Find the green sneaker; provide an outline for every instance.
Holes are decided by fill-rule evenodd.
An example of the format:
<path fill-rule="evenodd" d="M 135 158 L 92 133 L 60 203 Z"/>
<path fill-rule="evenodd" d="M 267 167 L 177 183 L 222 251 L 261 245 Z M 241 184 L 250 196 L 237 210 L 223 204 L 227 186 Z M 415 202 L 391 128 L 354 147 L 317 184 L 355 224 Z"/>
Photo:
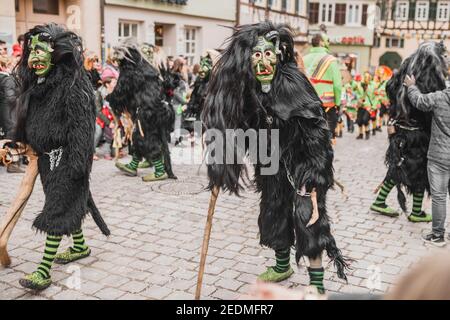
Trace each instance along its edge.
<path fill-rule="evenodd" d="M 47 289 L 52 283 L 52 281 L 50 277 L 49 278 L 45 278 L 40 272 L 34 272 L 34 273 L 27 275 L 23 278 L 19 280 L 19 284 L 23 287 L 27 289 L 38 291 L 41 291 Z"/>
<path fill-rule="evenodd" d="M 416 223 L 427 223 L 432 222 L 432 215 L 430 214 L 428 214 L 423 211 L 422 211 L 420 215 L 412 214 L 408 216 L 408 220 L 411 222 Z"/>
<path fill-rule="evenodd" d="M 167 174 L 167 173 L 159 177 L 156 177 L 154 173 L 152 173 L 142 178 L 143 181 L 146 182 L 152 182 L 161 181 L 165 180 L 169 178 Z"/>
<path fill-rule="evenodd" d="M 153 167 L 151 166 L 153 165 L 146 160 L 143 160 L 145 161 L 139 163 L 138 168 L 141 169 L 145 169 Z"/>
<path fill-rule="evenodd" d="M 395 210 L 386 205 L 381 205 L 373 204 L 370 209 L 375 212 L 379 213 L 379 214 L 391 217 L 399 217 L 400 214 Z"/>
<path fill-rule="evenodd" d="M 287 271 L 283 273 L 277 273 L 274 269 L 274 267 L 269 267 L 266 272 L 265 272 L 258 276 L 258 280 L 265 282 L 269 282 L 276 283 L 283 281 L 291 277 L 294 273 L 294 271 L 291 266 L 290 266 L 288 271 Z"/>
<path fill-rule="evenodd" d="M 56 254 L 54 262 L 57 264 L 64 265 L 87 257 L 90 256 L 91 252 L 90 248 L 85 249 L 84 251 L 78 252 L 74 250 L 74 249 L 70 247 L 64 253 Z"/>
<path fill-rule="evenodd" d="M 127 165 L 123 164 L 119 162 L 116 162 L 115 166 L 121 171 L 127 175 L 132 177 L 136 177 L 137 175 L 137 170 L 131 168 Z"/>

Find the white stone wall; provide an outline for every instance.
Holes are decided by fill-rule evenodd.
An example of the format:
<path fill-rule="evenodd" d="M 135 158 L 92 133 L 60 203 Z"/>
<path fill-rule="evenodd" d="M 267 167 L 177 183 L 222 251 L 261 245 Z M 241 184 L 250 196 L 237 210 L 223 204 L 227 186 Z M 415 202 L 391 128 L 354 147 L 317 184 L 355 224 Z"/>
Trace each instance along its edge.
<path fill-rule="evenodd" d="M 130 21 L 139 23 L 139 30 L 138 41 L 154 43 L 155 39 L 154 30 L 154 24 L 164 24 L 165 28 L 164 35 L 164 46 L 163 48 L 167 55 L 175 55 L 185 54 L 185 38 L 184 30 L 185 26 L 197 28 L 198 32 L 197 48 L 195 57 L 195 61 L 199 61 L 201 55 L 208 49 L 212 48 L 216 49 L 221 47 L 224 40 L 232 35 L 232 30 L 223 26 L 234 27 L 234 22 L 165 12 L 111 5 L 107 5 L 105 9 L 105 37 L 107 47 L 111 48 L 118 44 L 119 35 L 118 32 L 118 26 L 120 21 Z"/>
<path fill-rule="evenodd" d="M 9 50 L 11 50 L 11 46 L 16 42 L 16 31 L 15 8 L 15 0 L 1 0 L 0 13 L 0 37 L 3 41 L 7 42 Z"/>

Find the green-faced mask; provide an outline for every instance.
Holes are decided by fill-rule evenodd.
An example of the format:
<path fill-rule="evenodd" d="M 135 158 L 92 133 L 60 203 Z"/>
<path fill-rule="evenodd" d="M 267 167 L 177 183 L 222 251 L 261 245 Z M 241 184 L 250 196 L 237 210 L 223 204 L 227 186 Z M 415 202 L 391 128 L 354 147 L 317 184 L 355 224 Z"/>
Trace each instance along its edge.
<path fill-rule="evenodd" d="M 328 50 L 330 50 L 330 40 L 328 36 L 329 35 L 323 34 L 322 35 L 323 47 L 327 49 Z"/>
<path fill-rule="evenodd" d="M 278 59 L 275 46 L 272 42 L 267 40 L 265 37 L 262 36 L 258 38 L 257 45 L 253 49 L 252 62 L 256 78 L 261 83 L 263 92 L 266 93 L 270 92 L 272 82 L 275 76 Z"/>
<path fill-rule="evenodd" d="M 202 79 L 208 78 L 213 66 L 211 58 L 208 55 L 207 57 L 203 57 L 200 62 L 200 64 L 199 77 Z"/>
<path fill-rule="evenodd" d="M 53 49 L 49 43 L 44 41 L 39 40 L 39 35 L 31 36 L 31 40 L 30 49 L 31 49 L 28 60 L 28 64 L 29 68 L 35 70 L 35 74 L 39 77 L 45 77 L 50 71 L 53 66 L 51 62 Z"/>
<path fill-rule="evenodd" d="M 141 47 L 141 52 L 145 58 L 149 63 L 153 63 L 154 57 L 154 49 L 151 45 L 147 44 L 143 44 Z"/>

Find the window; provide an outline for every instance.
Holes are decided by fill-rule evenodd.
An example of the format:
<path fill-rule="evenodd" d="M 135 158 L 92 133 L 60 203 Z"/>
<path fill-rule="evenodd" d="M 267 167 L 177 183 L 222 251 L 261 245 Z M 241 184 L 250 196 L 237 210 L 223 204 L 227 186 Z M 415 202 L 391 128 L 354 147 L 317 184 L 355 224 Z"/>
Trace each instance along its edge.
<path fill-rule="evenodd" d="M 404 48 L 404 39 L 402 38 L 393 37 L 389 37 L 387 38 L 386 39 L 386 48 Z"/>
<path fill-rule="evenodd" d="M 118 32 L 119 36 L 119 41 L 132 37 L 138 39 L 139 34 L 138 31 L 139 27 L 139 23 L 137 22 L 120 21 L 119 24 L 119 28 Z"/>
<path fill-rule="evenodd" d="M 15 0 L 15 10 L 16 12 L 20 12 L 20 4 L 19 0 Z"/>
<path fill-rule="evenodd" d="M 380 20 L 382 21 L 386 20 L 388 16 L 387 12 L 387 8 L 386 3 L 385 1 L 381 1 L 381 3 L 377 5 L 377 9 L 379 13 L 380 11 Z"/>
<path fill-rule="evenodd" d="M 309 23 L 312 24 L 318 24 L 319 20 L 319 3 L 310 3 L 309 6 Z"/>
<path fill-rule="evenodd" d="M 395 16 L 395 20 L 403 21 L 407 21 L 408 20 L 409 12 L 409 2 L 407 1 L 398 1 L 397 3 Z"/>
<path fill-rule="evenodd" d="M 278 5 L 278 0 L 267 0 L 268 2 L 269 7 L 274 8 L 276 8 Z"/>
<path fill-rule="evenodd" d="M 33 13 L 40 14 L 44 14 L 59 15 L 59 0 L 33 0 Z"/>
<path fill-rule="evenodd" d="M 346 4 L 336 4 L 335 15 L 335 24 L 338 25 L 344 25 L 346 21 Z"/>
<path fill-rule="evenodd" d="M 197 35 L 197 28 L 187 27 L 185 29 L 185 55 L 189 65 L 193 65 L 194 63 L 195 55 L 197 51 L 196 45 Z"/>
<path fill-rule="evenodd" d="M 449 20 L 450 14 L 450 2 L 446 1 L 439 1 L 437 9 L 437 15 L 436 19 L 437 21 L 446 22 Z"/>
<path fill-rule="evenodd" d="M 348 5 L 347 20 L 347 24 L 350 25 L 360 25 L 361 23 L 361 6 L 358 4 L 350 4 Z"/>
<path fill-rule="evenodd" d="M 381 44 L 381 37 L 379 36 L 375 36 L 374 39 L 374 47 L 376 48 L 380 48 Z"/>
<path fill-rule="evenodd" d="M 328 24 L 333 24 L 334 22 L 334 16 L 335 6 L 333 3 L 325 2 L 321 2 L 320 5 L 320 11 L 319 20 L 321 23 Z"/>
<path fill-rule="evenodd" d="M 301 4 L 300 0 L 295 0 L 295 13 L 297 14 L 301 13 Z"/>
<path fill-rule="evenodd" d="M 160 24 L 155 24 L 154 33 L 155 31 L 155 45 L 161 47 L 165 46 L 164 45 L 164 25 Z"/>
<path fill-rule="evenodd" d="M 427 21 L 429 17 L 429 5 L 430 5 L 429 1 L 419 1 L 416 3 L 416 7 L 415 20 L 418 21 Z"/>

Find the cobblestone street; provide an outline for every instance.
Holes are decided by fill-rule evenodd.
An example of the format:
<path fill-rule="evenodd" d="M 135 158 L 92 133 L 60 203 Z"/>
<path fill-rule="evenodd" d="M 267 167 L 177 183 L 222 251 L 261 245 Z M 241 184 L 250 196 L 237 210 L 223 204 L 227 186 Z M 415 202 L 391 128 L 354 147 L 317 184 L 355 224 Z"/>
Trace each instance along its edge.
<path fill-rule="evenodd" d="M 206 183 L 205 169 L 198 171 L 199 165 L 182 165 L 188 149 L 174 149 L 175 172 L 180 179 L 145 185 L 140 178 L 125 177 L 115 168 L 113 162 L 99 161 L 94 164 L 91 188 L 97 204 L 113 234 L 109 239 L 102 236 L 90 217 L 86 219 L 84 229 L 87 241 L 92 250 L 91 257 L 68 266 L 54 266 L 52 276 L 55 284 L 37 296 L 20 288 L 18 281 L 24 274 L 34 271 L 42 256 L 45 238 L 31 229 L 32 221 L 43 205 L 42 187 L 39 181 L 26 209 L 11 238 L 9 250 L 13 262 L 11 268 L 0 270 L 0 299 L 194 299 L 200 250 L 210 194 L 204 190 Z M 338 188 L 329 193 L 328 208 L 337 242 L 344 254 L 354 260 L 347 284 L 337 278 L 333 265 L 327 267 L 325 286 L 331 292 L 384 292 L 398 279 L 399 275 L 420 259 L 436 250 L 428 247 L 421 241 L 421 234 L 430 229 L 430 225 L 409 223 L 404 215 L 397 219 L 378 216 L 370 212 L 369 208 L 375 197 L 374 190 L 382 180 L 386 171 L 383 162 L 387 144 L 386 133 L 368 141 L 355 141 L 355 136 L 348 134 L 337 143 L 335 165 L 336 177 L 346 188 L 349 197 L 346 201 Z M 218 199 L 202 293 L 205 299 L 235 299 L 246 293 L 266 266 L 274 263 L 274 252 L 259 246 L 257 220 L 259 207 L 258 195 L 248 191 L 239 198 L 221 194 Z M 0 168 L 0 216 L 4 214 L 20 183 L 22 175 L 9 175 L 4 168 Z M 293 288 L 308 284 L 308 277 L 305 262 L 302 261 L 294 276 L 282 285 Z M 387 202 L 398 209 L 395 190 Z M 64 250 L 71 243 L 65 239 L 59 250 Z M 430 201 L 425 199 L 425 210 L 430 213 Z"/>

